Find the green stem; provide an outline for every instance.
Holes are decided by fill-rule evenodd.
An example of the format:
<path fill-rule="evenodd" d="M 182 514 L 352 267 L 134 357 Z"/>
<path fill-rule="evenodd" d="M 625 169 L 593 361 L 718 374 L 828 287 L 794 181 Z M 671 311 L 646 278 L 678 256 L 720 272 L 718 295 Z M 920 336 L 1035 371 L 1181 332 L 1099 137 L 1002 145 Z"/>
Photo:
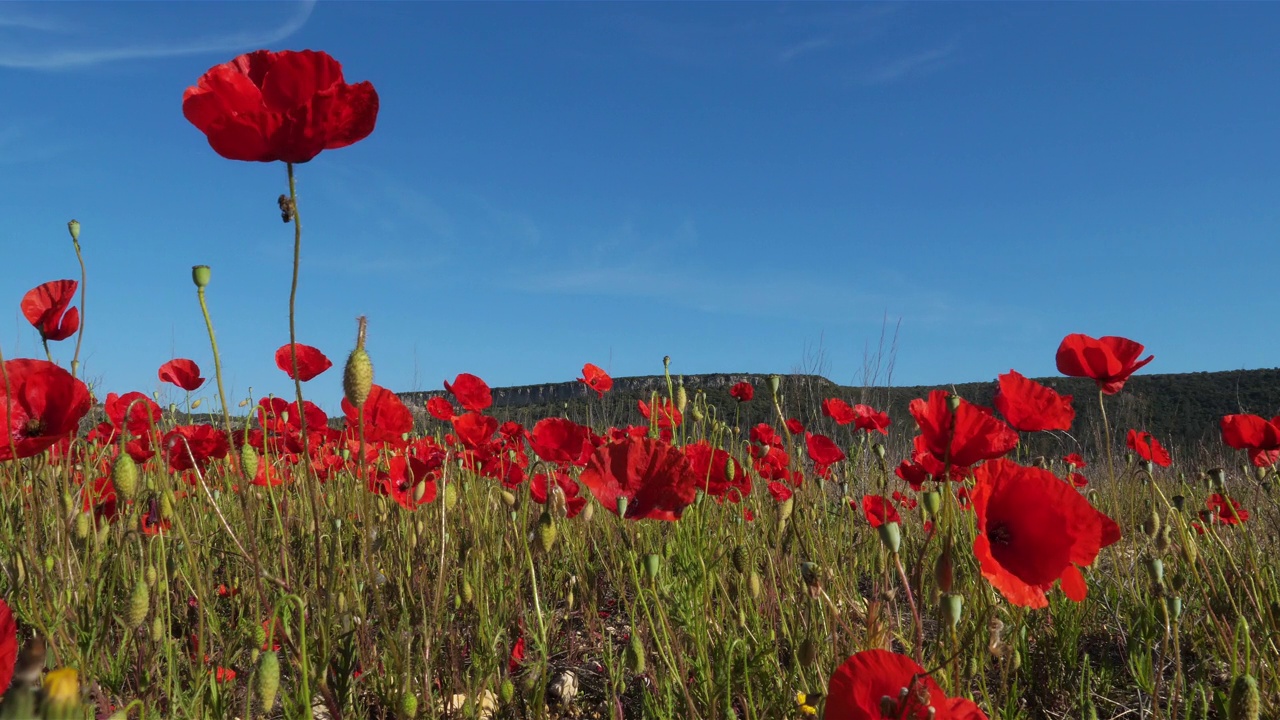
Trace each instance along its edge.
<path fill-rule="evenodd" d="M 77 376 L 79 364 L 79 358 L 86 318 L 85 301 L 87 282 L 86 268 L 78 240 L 73 240 L 73 245 L 81 270 L 80 295 L 80 320 L 75 349 L 71 365 L 71 373 L 73 377 Z"/>
<path fill-rule="evenodd" d="M 208 309 L 206 299 L 205 288 L 197 286 L 198 299 L 210 340 L 215 370 L 215 376 L 229 443 L 232 438 L 232 428 L 224 390 L 224 386 L 219 352 L 214 329 Z"/>

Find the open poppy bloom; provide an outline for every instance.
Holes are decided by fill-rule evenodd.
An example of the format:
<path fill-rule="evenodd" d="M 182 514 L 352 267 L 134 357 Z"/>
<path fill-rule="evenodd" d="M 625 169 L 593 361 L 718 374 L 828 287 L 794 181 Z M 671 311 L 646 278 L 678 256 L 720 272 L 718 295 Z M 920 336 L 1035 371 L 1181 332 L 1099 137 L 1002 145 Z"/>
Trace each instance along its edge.
<path fill-rule="evenodd" d="M 1086 463 L 1082 457 L 1077 453 L 1072 453 L 1063 457 L 1063 461 L 1069 466 L 1076 469 L 1080 469 L 1086 467 Z"/>
<path fill-rule="evenodd" d="M 875 430 L 887 436 L 890 419 L 886 412 L 876 410 L 870 406 L 863 404 L 858 404 L 853 406 L 855 428 L 869 432 Z"/>
<path fill-rule="evenodd" d="M 1071 484 L 1064 482 L 1048 471 L 1002 459 L 989 461 L 977 469 L 971 500 L 977 516 L 978 532 L 973 548 L 983 575 L 1011 604 L 1040 609 L 1048 605 L 1046 591 L 1060 578 L 1067 597 L 1078 602 L 1086 598 L 1087 586 L 1079 567 L 1091 565 L 1101 549 L 1118 541 L 1121 533 L 1117 524 L 1090 504 Z"/>
<path fill-rule="evenodd" d="M 706 440 L 701 440 L 696 443 L 686 445 L 683 450 L 691 465 L 691 471 L 696 480 L 697 488 L 706 494 L 722 500 L 726 498 L 735 503 L 750 494 L 752 485 L 750 476 L 745 467 L 739 463 L 723 449 L 715 448 Z"/>
<path fill-rule="evenodd" d="M 1232 448 L 1247 450 L 1252 464 L 1258 467 L 1270 467 L 1280 456 L 1280 416 L 1268 420 L 1260 416 L 1248 414 L 1225 415 L 1221 421 L 1221 430 L 1224 443 Z"/>
<path fill-rule="evenodd" d="M 158 375 L 160 380 L 170 383 L 189 392 L 195 391 L 205 382 L 205 378 L 200 377 L 200 371 L 197 364 L 193 361 L 188 359 L 178 358 L 165 363 L 159 368 Z"/>
<path fill-rule="evenodd" d="M 1250 516 L 1249 512 L 1243 508 L 1238 501 L 1218 493 L 1213 493 L 1206 501 L 1206 506 L 1215 513 L 1220 521 L 1227 524 L 1235 525 L 1248 520 Z"/>
<path fill-rule="evenodd" d="M 13 676 L 18 653 L 17 630 L 17 625 L 11 610 L 7 603 L 0 599 L 0 688 L 8 688 Z"/>
<path fill-rule="evenodd" d="M 5 361 L 4 366 L 8 380 L 8 396 L 4 383 L 0 380 L 0 415 L 8 426 L 8 442 L 0 441 L 0 460 L 30 457 L 36 455 L 77 431 L 81 420 L 90 409 L 91 402 L 87 386 L 64 369 L 46 360 L 16 359 Z"/>
<path fill-rule="evenodd" d="M 1167 450 L 1148 432 L 1140 432 L 1130 429 L 1127 435 L 1127 446 L 1145 460 L 1149 461 L 1160 467 L 1169 467 L 1171 463 L 1171 458 Z"/>
<path fill-rule="evenodd" d="M 581 465 L 586 463 L 585 455 L 594 449 L 591 440 L 591 429 L 564 418 L 547 417 L 536 423 L 529 438 L 529 443 L 538 457 L 548 462 Z"/>
<path fill-rule="evenodd" d="M 829 437 L 820 434 L 806 433 L 806 447 L 809 457 L 815 463 L 816 471 L 819 476 L 825 477 L 830 466 L 845 459 L 846 455 Z"/>
<path fill-rule="evenodd" d="M 1065 337 L 1056 354 L 1057 369 L 1064 375 L 1075 377 L 1087 377 L 1093 379 L 1104 394 L 1117 394 L 1132 374 L 1153 360 L 1154 356 L 1150 355 L 1144 359 L 1138 360 L 1144 349 L 1143 345 L 1123 337 L 1107 336 L 1097 339 L 1081 334 L 1072 334 Z"/>
<path fill-rule="evenodd" d="M 274 357 L 277 367 L 284 372 L 291 378 L 304 382 L 310 381 L 332 367 L 332 362 L 323 352 L 312 346 L 301 344 L 296 344 L 296 349 L 298 372 L 296 378 L 293 371 L 293 353 L 289 344 L 285 344 L 277 350 Z"/>
<path fill-rule="evenodd" d="M 852 423 L 855 419 L 855 415 L 852 407 L 845 400 L 838 398 L 826 398 L 821 403 L 821 409 L 824 415 L 834 420 L 837 425 L 846 425 Z"/>
<path fill-rule="evenodd" d="M 362 408 L 358 408 L 343 397 L 341 405 L 353 438 L 358 439 L 359 435 L 361 414 L 364 422 L 363 432 L 366 442 L 384 442 L 394 446 L 401 446 L 405 444 L 404 435 L 412 431 L 413 425 L 412 413 L 403 403 L 396 394 L 374 383 Z"/>
<path fill-rule="evenodd" d="M 66 339 L 75 334 L 79 327 L 79 311 L 75 308 L 68 308 L 78 288 L 78 281 L 68 279 L 47 282 L 27 292 L 21 302 L 21 309 L 25 318 L 39 331 L 43 340 L 50 341 L 58 341 Z"/>
<path fill-rule="evenodd" d="M 1031 432 L 1053 430 L 1069 431 L 1075 415 L 1070 395 L 1062 396 L 1052 389 L 1025 377 L 1015 371 L 998 376 L 998 388 L 994 402 L 996 408 L 1014 429 L 1024 432 Z"/>
<path fill-rule="evenodd" d="M 948 460 L 953 467 L 965 468 L 984 460 L 1001 457 L 1018 444 L 1018 434 L 986 409 L 961 399 L 952 422 L 952 413 L 948 407 L 948 393 L 942 390 L 933 390 L 927 400 L 917 399 L 910 403 L 909 410 L 920 428 L 923 447 L 941 463 Z"/>
<path fill-rule="evenodd" d="M 163 445 L 169 466 L 175 473 L 197 468 L 203 473 L 211 460 L 225 458 L 229 449 L 229 443 L 225 432 L 207 424 L 188 426 L 177 426 L 163 437 Z"/>
<path fill-rule="evenodd" d="M 455 418 L 457 414 L 452 405 L 448 400 L 440 396 L 436 396 L 429 399 L 426 404 L 427 411 L 433 417 L 439 420 L 450 422 Z"/>
<path fill-rule="evenodd" d="M 602 398 L 604 393 L 610 390 L 613 385 L 613 380 L 604 370 L 595 365 L 590 363 L 586 363 L 583 368 L 583 376 L 577 379 L 591 389 L 597 392 L 599 398 Z"/>
<path fill-rule="evenodd" d="M 656 519 L 674 521 L 680 518 L 684 508 L 696 499 L 698 482 L 684 453 L 662 440 L 630 437 L 612 441 L 596 449 L 579 479 L 606 509 L 618 515 L 618 500 L 623 497 L 627 500 L 624 518 L 629 519 Z"/>
<path fill-rule="evenodd" d="M 457 376 L 452 385 L 447 381 L 443 382 L 445 389 L 450 392 L 464 409 L 475 412 L 481 412 L 492 405 L 492 394 L 488 385 L 480 378 L 472 374 L 462 373 Z"/>
<path fill-rule="evenodd" d="M 379 98 L 371 83 L 346 84 L 340 63 L 324 52 L 307 50 L 299 52 L 258 50 L 212 68 L 199 78 L 196 86 L 186 88 L 183 98 L 183 115 L 206 136 L 211 147 L 224 158 L 246 161 L 300 163 L 309 161 L 324 150 L 346 147 L 368 136 L 374 128 L 379 108 Z"/>
<path fill-rule="evenodd" d="M 880 495 L 865 495 L 862 500 L 862 507 L 864 515 L 873 528 L 878 528 L 883 524 L 892 522 L 900 523 L 901 519 L 897 510 L 889 500 Z"/>
<path fill-rule="evenodd" d="M 985 714 L 971 701 L 964 698 L 949 698 L 933 678 L 919 665 L 908 657 L 881 649 L 860 651 L 850 657 L 830 676 L 823 720 L 987 720 Z"/>
<path fill-rule="evenodd" d="M 731 387 L 729 395 L 739 402 L 748 402 L 752 400 L 754 396 L 754 388 L 748 381 L 740 381 Z"/>

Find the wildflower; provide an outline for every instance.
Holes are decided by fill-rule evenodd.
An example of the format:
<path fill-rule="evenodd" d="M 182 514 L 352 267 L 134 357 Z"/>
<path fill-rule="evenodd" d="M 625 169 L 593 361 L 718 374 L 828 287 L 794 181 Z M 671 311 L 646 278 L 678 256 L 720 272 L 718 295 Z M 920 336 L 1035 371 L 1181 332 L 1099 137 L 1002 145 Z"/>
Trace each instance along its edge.
<path fill-rule="evenodd" d="M 613 380 L 604 370 L 595 365 L 587 362 L 582 369 L 583 376 L 578 380 L 597 393 L 599 398 L 602 398 L 604 393 L 609 391 L 613 385 Z"/>
<path fill-rule="evenodd" d="M 1049 388 L 1014 371 L 998 376 L 998 388 L 994 402 L 996 408 L 1014 429 L 1024 432 L 1055 430 L 1069 430 L 1075 415 L 1070 394 L 1064 396 Z"/>
<path fill-rule="evenodd" d="M 274 357 L 276 366 L 291 378 L 304 382 L 309 381 L 331 368 L 333 363 L 323 352 L 312 346 L 301 344 L 296 344 L 296 349 L 298 372 L 296 378 L 293 369 L 293 352 L 289 344 L 285 344 L 276 351 Z"/>
<path fill-rule="evenodd" d="M 428 413 L 435 418 L 446 422 L 450 422 L 458 416 L 451 403 L 447 399 L 437 396 L 431 398 L 427 401 L 426 406 Z"/>
<path fill-rule="evenodd" d="M 466 373 L 457 375 L 452 385 L 447 381 L 443 382 L 445 389 L 450 392 L 464 409 L 475 412 L 481 412 L 491 406 L 493 401 L 490 388 L 480 377 Z"/>
<path fill-rule="evenodd" d="M 44 341 L 58 341 L 66 339 L 75 334 L 79 327 L 79 311 L 75 308 L 68 308 L 69 303 L 73 300 L 79 284 L 73 279 L 46 282 L 27 292 L 21 302 L 21 309 L 25 318 L 39 331 Z"/>
<path fill-rule="evenodd" d="M 748 381 L 741 381 L 730 387 L 729 395 L 740 403 L 752 401 L 754 394 L 754 388 Z"/>
<path fill-rule="evenodd" d="M 866 518 L 873 528 L 879 528 L 886 523 L 900 523 L 901 519 L 898 512 L 892 503 L 882 496 L 878 495 L 865 495 L 862 499 L 862 508 Z"/>
<path fill-rule="evenodd" d="M 910 403 L 909 410 L 921 429 L 920 446 L 940 462 L 948 460 L 953 467 L 966 468 L 980 461 L 1000 457 L 1014 448 L 1018 441 L 1017 433 L 994 416 L 991 411 L 961 399 L 954 413 L 948 406 L 948 394 L 941 390 L 933 390 L 927 400 L 917 399 Z"/>
<path fill-rule="evenodd" d="M 1269 420 L 1256 415 L 1242 414 L 1226 415 L 1221 419 L 1221 431 L 1224 444 L 1232 448 L 1247 450 L 1251 463 L 1257 467 L 1270 467 L 1280 456 L 1280 415 Z"/>
<path fill-rule="evenodd" d="M 1078 453 L 1072 453 L 1063 457 L 1063 461 L 1070 467 L 1077 469 L 1081 469 L 1086 467 L 1086 463 Z"/>
<path fill-rule="evenodd" d="M 348 146 L 368 136 L 374 128 L 379 107 L 378 95 L 369 81 L 351 85 L 344 81 L 341 64 L 321 51 L 277 52 L 258 50 L 212 68 L 199 79 L 197 85 L 186 89 L 183 98 L 183 115 L 206 136 L 211 147 L 225 158 L 245 161 L 302 163 L 310 160 L 324 150 Z"/>
<path fill-rule="evenodd" d="M 1144 359 L 1138 360 L 1144 349 L 1143 345 L 1123 337 L 1107 336 L 1097 339 L 1081 334 L 1071 334 L 1064 338 L 1056 354 L 1057 369 L 1064 375 L 1075 377 L 1087 377 L 1093 379 L 1104 394 L 1117 394 L 1132 374 L 1153 360 L 1154 356 L 1150 355 Z"/>
<path fill-rule="evenodd" d="M 1240 502 L 1219 493 L 1214 493 L 1207 499 L 1206 504 L 1208 508 L 1216 513 L 1218 520 L 1226 524 L 1234 525 L 1248 520 L 1250 516 L 1249 512 L 1241 507 Z"/>
<path fill-rule="evenodd" d="M 1167 450 L 1148 432 L 1140 432 L 1130 429 L 1126 439 L 1128 447 L 1144 460 L 1149 461 L 1160 467 L 1170 467 L 1171 459 Z"/>
<path fill-rule="evenodd" d="M 45 704 L 55 710 L 66 710 L 74 707 L 79 704 L 80 694 L 77 670 L 70 668 L 60 668 L 47 673 L 43 682 Z"/>
<path fill-rule="evenodd" d="M 949 698 L 931 676 L 920 666 L 908 657 L 880 649 L 872 649 L 857 653 L 847 659 L 831 676 L 823 716 L 824 720 L 986 720 L 986 716 L 973 702 L 963 698 Z"/>
<path fill-rule="evenodd" d="M 9 430 L 8 442 L 0 442 L 0 460 L 30 457 L 38 454 L 76 432 L 81 420 L 91 407 L 87 385 L 51 361 L 28 359 L 6 360 L 4 367 L 7 377 L 7 399 L 4 381 L 0 379 L 0 402 L 5 408 L 5 417 Z"/>
<path fill-rule="evenodd" d="M 622 440 L 610 442 L 595 450 L 579 479 L 605 508 L 628 519 L 656 519 L 672 521 L 679 519 L 685 507 L 696 498 L 697 480 L 684 453 L 667 443 L 656 439 L 628 437 Z M 619 513 L 618 500 L 626 498 L 626 512 Z"/>
<path fill-rule="evenodd" d="M 189 392 L 195 391 L 205 382 L 205 378 L 201 377 L 199 367 L 193 360 L 177 358 L 163 364 L 158 371 L 158 376 L 161 381 L 168 382 L 180 388 Z"/>
<path fill-rule="evenodd" d="M 974 543 L 974 553 L 979 562 L 983 576 L 1013 604 L 1035 608 L 1047 607 L 1045 591 L 1061 578 L 1063 591 L 1074 601 L 1082 601 L 1087 593 L 1087 586 L 1078 566 L 1090 566 L 1100 549 L 1120 540 L 1120 530 L 1116 523 L 1095 508 L 1079 493 L 1048 471 L 1021 466 L 1008 460 L 993 460 L 976 470 L 972 502 L 978 519 L 978 533 Z"/>

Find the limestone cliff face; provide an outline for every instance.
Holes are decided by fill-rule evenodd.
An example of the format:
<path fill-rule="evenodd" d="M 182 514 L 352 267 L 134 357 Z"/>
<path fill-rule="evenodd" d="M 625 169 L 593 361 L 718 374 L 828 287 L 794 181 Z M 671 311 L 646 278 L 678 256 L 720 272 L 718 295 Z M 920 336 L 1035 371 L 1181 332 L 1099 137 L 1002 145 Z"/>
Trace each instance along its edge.
<path fill-rule="evenodd" d="M 581 381 L 565 382 L 492 389 L 495 407 L 519 407 L 559 403 L 594 398 L 596 394 Z M 766 392 L 768 375 L 748 373 L 719 373 L 684 376 L 684 385 L 688 391 L 718 389 L 727 390 L 740 381 L 748 381 L 756 387 L 757 393 Z M 664 376 L 663 375 L 614 378 L 613 393 L 635 396 L 644 396 L 656 391 L 666 395 L 667 388 Z M 448 395 L 445 390 L 398 393 L 398 397 L 416 411 L 431 397 Z M 782 380 L 786 386 L 801 380 L 835 386 L 830 381 L 819 376 L 784 375 Z"/>

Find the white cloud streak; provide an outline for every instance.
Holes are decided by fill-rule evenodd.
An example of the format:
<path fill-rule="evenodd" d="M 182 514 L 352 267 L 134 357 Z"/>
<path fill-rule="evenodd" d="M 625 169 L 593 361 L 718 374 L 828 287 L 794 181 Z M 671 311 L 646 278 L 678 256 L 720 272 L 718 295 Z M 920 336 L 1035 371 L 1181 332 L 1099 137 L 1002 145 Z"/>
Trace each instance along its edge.
<path fill-rule="evenodd" d="M 230 52 L 273 44 L 295 34 L 306 24 L 314 9 L 317 0 L 302 0 L 294 14 L 280 26 L 264 32 L 244 31 L 229 34 L 194 38 L 180 42 L 149 44 L 129 44 L 92 48 L 55 48 L 44 42 L 40 51 L 26 51 L 10 47 L 0 50 L 0 68 L 49 71 L 68 70 L 127 60 L 151 59 Z M 44 32 L 67 32 L 67 27 L 55 19 L 13 15 L 0 17 L 0 26 Z"/>

